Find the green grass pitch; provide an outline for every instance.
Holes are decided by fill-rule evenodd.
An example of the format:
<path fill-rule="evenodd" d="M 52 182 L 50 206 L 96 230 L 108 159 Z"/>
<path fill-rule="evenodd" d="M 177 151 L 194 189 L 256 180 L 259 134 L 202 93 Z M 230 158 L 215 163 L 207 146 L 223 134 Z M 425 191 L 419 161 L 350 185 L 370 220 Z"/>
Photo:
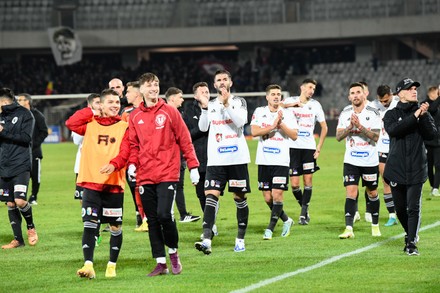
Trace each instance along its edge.
<path fill-rule="evenodd" d="M 104 274 L 109 252 L 109 233 L 103 233 L 103 241 L 95 252 L 95 269 L 98 277 L 93 280 L 79 279 L 75 273 L 83 265 L 81 244 L 82 230 L 80 203 L 73 199 L 74 187 L 73 167 L 76 148 L 72 143 L 50 144 L 43 145 L 44 157 L 42 164 L 42 183 L 37 206 L 33 207 L 36 226 L 40 240 L 35 248 L 28 245 L 21 249 L 0 250 L 0 292 L 220 292 L 228 292 L 241 289 L 267 279 L 291 272 L 298 272 L 292 276 L 254 290 L 256 292 L 440 292 L 440 256 L 440 225 L 420 232 L 419 248 L 421 255 L 417 257 L 409 257 L 403 253 L 403 237 L 393 240 L 388 239 L 403 233 L 401 226 L 383 227 L 388 217 L 383 200 L 381 187 L 381 212 L 380 225 L 382 237 L 372 238 L 370 225 L 363 220 L 365 205 L 363 197 L 358 201 L 363 221 L 354 224 L 356 239 L 341 240 L 337 238 L 344 228 L 344 213 L 345 191 L 342 182 L 342 168 L 344 145 L 330 136 L 325 143 L 318 161 L 321 170 L 314 175 L 313 194 L 310 209 L 311 223 L 307 226 L 294 225 L 290 237 L 280 238 L 282 223 L 277 224 L 272 241 L 262 240 L 263 232 L 269 220 L 270 213 L 257 186 L 257 169 L 254 163 L 255 157 L 256 141 L 248 141 L 252 160 L 249 168 L 252 190 L 248 197 L 250 212 L 249 224 L 246 239 L 246 252 L 234 254 L 233 247 L 237 229 L 234 204 L 231 194 L 227 193 L 221 198 L 217 223 L 220 235 L 213 239 L 213 254 L 206 256 L 194 249 L 194 242 L 198 240 L 202 231 L 201 222 L 178 224 L 180 240 L 179 252 L 183 266 L 182 275 L 169 275 L 150 278 L 145 276 L 155 267 L 155 261 L 152 257 L 147 233 L 134 232 L 135 220 L 134 206 L 130 195 L 126 193 L 124 211 L 124 240 L 117 267 L 117 278 L 105 279 Z M 440 216 L 440 198 L 432 198 L 429 194 L 429 184 L 425 184 L 422 205 L 422 227 L 439 222 Z M 6 205 L 0 204 L 0 243 L 5 244 L 12 240 L 12 232 L 8 221 Z M 189 211 L 196 215 L 202 215 L 193 186 L 187 180 L 185 187 L 186 204 Z M 302 272 L 300 270 L 320 263 L 333 257 L 351 252 L 373 244 L 379 244 L 375 248 Z M 285 193 L 285 212 L 297 222 L 300 210 L 290 190 Z"/>

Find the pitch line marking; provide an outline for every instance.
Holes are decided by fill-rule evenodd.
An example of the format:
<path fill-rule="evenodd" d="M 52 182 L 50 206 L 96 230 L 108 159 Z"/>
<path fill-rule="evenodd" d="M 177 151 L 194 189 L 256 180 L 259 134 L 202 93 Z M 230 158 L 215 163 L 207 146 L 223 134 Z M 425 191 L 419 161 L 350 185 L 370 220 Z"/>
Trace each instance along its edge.
<path fill-rule="evenodd" d="M 317 269 L 340 260 L 344 258 L 359 254 L 372 249 L 380 246 L 391 241 L 399 239 L 404 237 L 405 233 L 397 235 L 389 238 L 389 239 L 369 245 L 365 247 L 346 253 L 332 257 L 323 261 L 307 267 L 296 270 L 296 271 L 285 273 L 281 275 L 267 279 L 240 289 L 229 292 L 231 293 L 243 293 L 252 291 L 268 285 L 285 279 L 291 277 Z M 423 231 L 440 226 L 440 221 L 434 223 L 423 227 L 418 231 Z"/>

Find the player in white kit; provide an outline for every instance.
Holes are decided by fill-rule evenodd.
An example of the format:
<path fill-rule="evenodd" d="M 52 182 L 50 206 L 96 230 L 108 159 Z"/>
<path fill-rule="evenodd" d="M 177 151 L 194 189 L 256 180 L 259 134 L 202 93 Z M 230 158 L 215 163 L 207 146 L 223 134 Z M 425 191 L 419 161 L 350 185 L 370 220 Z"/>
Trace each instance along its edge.
<path fill-rule="evenodd" d="M 383 178 L 383 173 L 385 168 L 386 162 L 388 156 L 390 143 L 390 139 L 388 134 L 384 128 L 383 121 L 381 121 L 381 131 L 376 145 L 379 157 L 379 172 L 382 179 L 383 185 L 384 201 L 387 209 L 389 213 L 389 218 L 385 226 L 390 226 L 397 225 L 397 217 L 395 212 L 395 208 L 392 196 L 391 187 L 387 184 Z M 399 102 L 399 98 L 397 96 L 393 96 L 391 89 L 388 85 L 380 85 L 377 89 L 377 97 L 378 98 L 368 104 L 378 110 L 380 114 L 382 120 L 384 116 L 387 111 L 393 109 L 397 104 Z"/>
<path fill-rule="evenodd" d="M 290 235 L 290 231 L 293 221 L 283 210 L 283 192 L 288 189 L 288 179 L 290 158 L 289 151 L 289 139 L 296 140 L 298 135 L 298 127 L 296 119 L 290 111 L 281 107 L 282 100 L 281 89 L 279 85 L 273 84 L 266 87 L 266 98 L 269 105 L 256 108 L 252 117 L 251 126 L 252 135 L 259 138 L 255 163 L 258 165 L 258 182 L 259 190 L 262 190 L 265 201 L 271 210 L 270 222 L 264 232 L 263 239 L 268 240 L 272 239 L 273 231 L 280 217 L 284 223 L 281 236 L 286 237 Z"/>
<path fill-rule="evenodd" d="M 205 189 L 206 201 L 203 222 L 203 242 L 195 242 L 196 249 L 206 254 L 211 254 L 212 228 L 215 222 L 215 216 L 219 198 L 228 183 L 228 191 L 233 193 L 236 206 L 236 212 L 238 228 L 234 251 L 239 252 L 245 251 L 244 237 L 247 229 L 249 211 L 246 194 L 250 192 L 249 174 L 247 165 L 250 161 L 250 154 L 244 134 L 244 126 L 247 122 L 247 105 L 245 99 L 230 94 L 230 89 L 233 83 L 229 72 L 225 70 L 218 70 L 214 77 L 214 86 L 218 93 L 217 97 L 202 106 L 202 111 L 199 122 L 200 131 L 209 131 L 208 142 L 208 158 L 205 182 Z"/>
<path fill-rule="evenodd" d="M 312 98 L 316 88 L 317 82 L 312 79 L 305 79 L 300 86 L 301 91 L 300 96 L 290 97 L 285 100 L 283 104 L 297 119 L 299 128 L 298 133 L 298 138 L 295 140 L 291 140 L 290 149 L 290 178 L 293 194 L 301 207 L 301 211 L 299 219 L 299 224 L 306 225 L 310 222 L 309 207 L 312 195 L 312 179 L 313 175 L 319 168 L 316 161 L 319 155 L 328 131 L 327 125 L 324 112 L 320 103 Z M 315 143 L 314 130 L 316 122 L 320 124 L 321 128 L 318 145 Z M 303 176 L 303 180 L 304 190 L 301 190 L 300 181 L 300 176 Z"/>
<path fill-rule="evenodd" d="M 344 185 L 346 189 L 345 214 L 346 227 L 343 233 L 339 235 L 339 239 L 354 238 L 353 227 L 354 217 L 356 210 L 356 199 L 358 195 L 358 183 L 362 177 L 362 186 L 365 186 L 370 202 L 370 210 L 372 214 L 372 236 L 377 237 L 381 235 L 378 223 L 379 217 L 379 209 L 380 203 L 377 191 L 378 179 L 378 166 L 379 162 L 377 153 L 376 144 L 381 128 L 381 120 L 378 111 L 370 106 L 366 105 L 366 96 L 363 85 L 359 83 L 352 83 L 349 88 L 349 96 L 352 106 L 347 108 L 340 114 L 337 127 L 336 139 L 339 141 L 345 139 L 346 143 L 346 149 L 344 157 L 344 169 L 343 173 Z"/>

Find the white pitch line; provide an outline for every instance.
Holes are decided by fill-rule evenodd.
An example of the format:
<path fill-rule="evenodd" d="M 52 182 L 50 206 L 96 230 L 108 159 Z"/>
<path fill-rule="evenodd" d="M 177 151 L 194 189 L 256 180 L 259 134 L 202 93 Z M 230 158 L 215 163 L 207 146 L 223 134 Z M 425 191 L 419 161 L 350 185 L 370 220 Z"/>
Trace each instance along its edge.
<path fill-rule="evenodd" d="M 235 290 L 229 293 L 243 293 L 248 292 L 285 279 L 299 274 L 308 272 L 322 267 L 335 262 L 341 259 L 367 251 L 380 246 L 388 242 L 404 237 L 405 233 L 404 233 L 391 237 L 386 240 L 372 244 L 367 246 L 350 252 L 335 256 L 313 265 L 290 272 L 268 279 L 264 280 L 241 289 Z M 435 223 L 422 227 L 419 231 L 427 230 L 435 227 L 440 226 L 440 221 L 435 222 Z"/>

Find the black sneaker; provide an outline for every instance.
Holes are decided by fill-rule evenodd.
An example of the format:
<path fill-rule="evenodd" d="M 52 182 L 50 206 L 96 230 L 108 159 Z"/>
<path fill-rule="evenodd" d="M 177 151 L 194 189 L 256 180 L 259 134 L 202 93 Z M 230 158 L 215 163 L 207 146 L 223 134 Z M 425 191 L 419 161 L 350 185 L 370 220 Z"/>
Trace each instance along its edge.
<path fill-rule="evenodd" d="M 198 221 L 201 217 L 199 216 L 195 216 L 190 214 L 186 214 L 188 215 L 185 215 L 180 218 L 180 222 L 182 223 L 186 223 Z"/>
<path fill-rule="evenodd" d="M 415 244 L 413 243 L 415 242 L 410 242 L 409 244 L 408 242 L 407 248 L 407 252 L 406 250 L 407 255 L 412 256 L 418 256 L 420 254 Z"/>
<path fill-rule="evenodd" d="M 142 224 L 142 218 L 138 213 L 136 216 L 136 228 L 139 228 Z"/>
<path fill-rule="evenodd" d="M 33 195 L 32 194 L 29 198 L 29 204 L 33 205 L 37 205 L 38 204 L 36 200 L 36 197 Z"/>
<path fill-rule="evenodd" d="M 408 247 L 408 237 L 406 234 L 404 237 L 405 245 L 403 251 L 405 253 L 407 253 Z"/>
<path fill-rule="evenodd" d="M 303 225 L 308 225 L 308 223 L 309 223 L 307 218 L 304 216 L 300 216 L 299 219 L 298 224 Z"/>

